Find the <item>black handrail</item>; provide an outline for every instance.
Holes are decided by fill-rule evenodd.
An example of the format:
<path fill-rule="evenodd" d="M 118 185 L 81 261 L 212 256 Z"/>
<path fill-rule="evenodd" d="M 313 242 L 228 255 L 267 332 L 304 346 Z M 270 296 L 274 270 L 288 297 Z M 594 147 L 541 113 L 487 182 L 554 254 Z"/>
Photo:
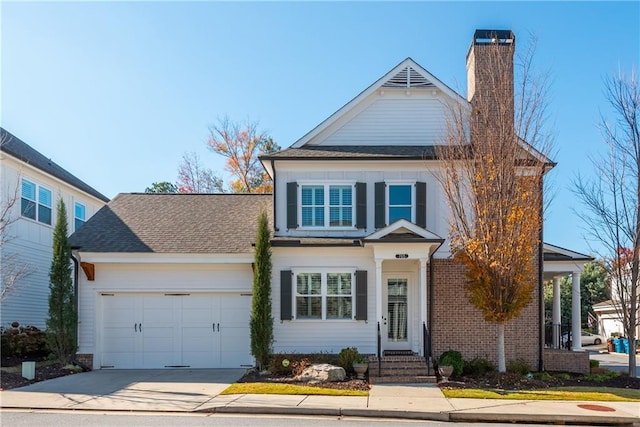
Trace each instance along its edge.
<path fill-rule="evenodd" d="M 377 348 L 378 368 L 378 376 L 382 376 L 381 369 L 381 337 L 380 322 L 378 322 L 377 325 Z"/>
<path fill-rule="evenodd" d="M 429 368 L 429 343 L 430 343 L 428 331 L 425 322 L 423 322 L 423 356 L 427 365 L 428 370 Z"/>

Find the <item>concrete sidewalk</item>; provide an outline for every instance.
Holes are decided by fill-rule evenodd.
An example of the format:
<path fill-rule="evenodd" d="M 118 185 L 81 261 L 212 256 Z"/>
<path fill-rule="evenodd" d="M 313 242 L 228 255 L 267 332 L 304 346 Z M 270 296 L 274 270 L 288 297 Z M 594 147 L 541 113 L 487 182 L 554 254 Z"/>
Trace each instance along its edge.
<path fill-rule="evenodd" d="M 2 408 L 126 411 L 210 412 L 225 413 L 290 414 L 400 418 L 448 421 L 483 421 L 506 422 L 603 424 L 632 425 L 640 427 L 640 404 L 633 402 L 522 401 L 518 400 L 466 399 L 446 399 L 437 386 L 420 384 L 386 385 L 373 385 L 368 397 L 343 397 L 298 395 L 220 395 L 223 389 L 243 375 L 243 370 L 202 370 L 94 371 L 37 383 L 23 388 L 0 392 L 0 404 Z"/>

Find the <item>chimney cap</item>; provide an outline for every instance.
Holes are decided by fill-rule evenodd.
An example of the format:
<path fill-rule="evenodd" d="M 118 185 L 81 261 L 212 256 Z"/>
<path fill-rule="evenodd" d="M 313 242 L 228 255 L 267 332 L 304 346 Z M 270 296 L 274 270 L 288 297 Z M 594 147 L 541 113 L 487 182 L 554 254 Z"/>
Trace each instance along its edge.
<path fill-rule="evenodd" d="M 484 29 L 479 29 L 474 32 L 473 45 L 492 44 L 496 43 L 501 44 L 515 44 L 515 37 L 514 33 L 510 30 L 497 30 L 493 29 L 489 30 Z"/>

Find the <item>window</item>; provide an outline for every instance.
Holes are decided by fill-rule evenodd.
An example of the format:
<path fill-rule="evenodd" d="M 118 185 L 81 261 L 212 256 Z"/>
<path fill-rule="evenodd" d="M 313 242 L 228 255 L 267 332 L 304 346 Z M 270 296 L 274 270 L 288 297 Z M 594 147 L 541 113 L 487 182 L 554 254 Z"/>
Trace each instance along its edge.
<path fill-rule="evenodd" d="M 400 219 L 405 219 L 412 222 L 412 185 L 406 184 L 392 184 L 388 186 L 388 225 Z"/>
<path fill-rule="evenodd" d="M 25 179 L 22 179 L 21 198 L 21 215 L 28 218 L 50 225 L 52 224 L 52 195 L 51 191 Z"/>
<path fill-rule="evenodd" d="M 343 185 L 301 185 L 301 227 L 353 227 L 354 206 L 353 199 L 354 188 L 353 184 Z"/>
<path fill-rule="evenodd" d="M 75 230 L 78 230 L 85 222 L 85 211 L 86 211 L 85 207 L 82 203 L 76 202 L 75 201 L 74 218 L 74 222 Z"/>
<path fill-rule="evenodd" d="M 295 309 L 295 318 L 300 319 L 333 320 L 338 319 L 349 320 L 353 319 L 354 307 L 354 272 L 298 272 L 296 276 Z"/>

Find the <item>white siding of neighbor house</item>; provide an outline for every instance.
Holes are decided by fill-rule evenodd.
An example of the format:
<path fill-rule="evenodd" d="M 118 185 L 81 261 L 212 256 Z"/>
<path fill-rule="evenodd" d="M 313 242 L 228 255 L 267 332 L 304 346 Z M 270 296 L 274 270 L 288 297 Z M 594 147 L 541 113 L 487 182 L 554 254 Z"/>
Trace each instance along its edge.
<path fill-rule="evenodd" d="M 448 238 L 449 226 L 449 212 L 443 190 L 435 175 L 439 170 L 434 166 L 429 167 L 422 161 L 406 161 L 402 162 L 384 161 L 320 161 L 316 162 L 290 161 L 280 161 L 277 166 L 275 219 L 277 236 L 318 237 L 348 237 L 361 238 L 375 232 L 375 205 L 374 188 L 376 182 L 407 181 L 425 182 L 427 190 L 427 201 L 426 228 L 444 239 Z M 333 182 L 365 182 L 367 186 L 367 230 L 351 229 L 347 230 L 333 229 L 313 230 L 301 228 L 295 229 L 287 229 L 287 211 L 286 186 L 288 182 L 315 181 L 329 184 Z M 448 257 L 448 246 L 445 242 L 438 252 L 438 256 Z"/>
<path fill-rule="evenodd" d="M 9 241 L 2 246 L 3 255 L 11 254 L 16 262 L 27 265 L 30 274 L 22 279 L 15 288 L 2 302 L 0 312 L 0 325 L 6 327 L 16 320 L 23 326 L 32 325 L 41 328 L 45 327 L 48 315 L 49 273 L 52 256 L 52 244 L 53 230 L 57 220 L 56 207 L 59 197 L 64 201 L 67 211 L 68 230 L 70 234 L 74 231 L 74 206 L 76 201 L 86 205 L 85 222 L 106 203 L 70 185 L 24 163 L 4 153 L 0 153 L 0 171 L 1 182 L 0 195 L 3 206 L 15 195 L 17 199 L 10 216 L 16 220 L 8 230 Z M 52 191 L 52 224 L 48 225 L 21 216 L 21 177 Z"/>
<path fill-rule="evenodd" d="M 441 144 L 446 131 L 446 122 L 447 108 L 444 103 L 445 96 L 437 89 L 399 89 L 381 88 L 310 141 L 309 145 L 424 145 Z"/>
<path fill-rule="evenodd" d="M 377 335 L 375 305 L 375 266 L 372 250 L 365 248 L 289 248 L 273 247 L 272 305 L 274 322 L 274 353 L 311 353 L 322 352 L 337 353 L 344 347 L 357 347 L 361 353 L 375 353 L 377 349 L 376 343 Z M 368 321 L 344 320 L 300 320 L 280 321 L 280 271 L 294 269 L 321 269 L 326 267 L 351 269 L 368 271 L 367 314 Z M 295 280 L 292 286 L 295 292 Z"/>
<path fill-rule="evenodd" d="M 146 264 L 142 263 L 128 264 L 124 258 L 122 263 L 95 263 L 95 281 L 88 281 L 84 272 L 79 271 L 79 353 L 95 354 L 100 332 L 100 307 L 98 307 L 99 293 L 120 292 L 140 293 L 149 292 L 175 292 L 180 293 L 215 292 L 250 293 L 252 289 L 252 272 L 250 264 L 184 264 L 158 263 Z"/>

